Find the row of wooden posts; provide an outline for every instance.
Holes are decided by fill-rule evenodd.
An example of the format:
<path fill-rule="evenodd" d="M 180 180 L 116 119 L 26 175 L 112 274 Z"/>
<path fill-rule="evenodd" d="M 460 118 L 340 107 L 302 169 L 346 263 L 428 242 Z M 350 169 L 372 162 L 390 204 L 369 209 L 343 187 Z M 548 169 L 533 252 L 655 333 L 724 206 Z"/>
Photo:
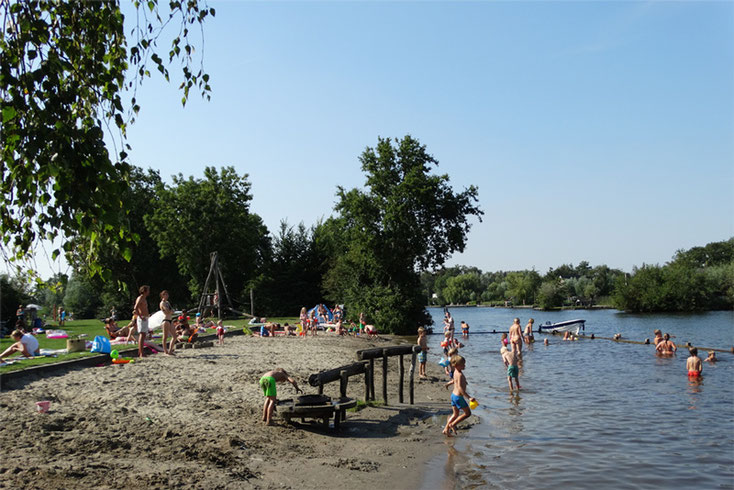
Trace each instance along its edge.
<path fill-rule="evenodd" d="M 384 404 L 388 404 L 387 384 L 388 362 L 389 357 L 399 356 L 399 378 L 398 395 L 400 404 L 404 402 L 404 385 L 405 377 L 404 356 L 410 354 L 411 358 L 409 373 L 409 403 L 414 404 L 414 378 L 417 356 L 421 349 L 419 345 L 406 345 L 402 346 L 393 346 L 360 350 L 356 352 L 358 362 L 310 375 L 308 381 L 310 385 L 319 388 L 318 393 L 323 395 L 323 386 L 331 382 L 340 381 L 340 394 L 342 398 L 346 397 L 348 380 L 352 376 L 364 374 L 365 394 L 365 401 L 375 400 L 375 388 L 374 383 L 375 359 L 382 359 L 382 392 Z"/>

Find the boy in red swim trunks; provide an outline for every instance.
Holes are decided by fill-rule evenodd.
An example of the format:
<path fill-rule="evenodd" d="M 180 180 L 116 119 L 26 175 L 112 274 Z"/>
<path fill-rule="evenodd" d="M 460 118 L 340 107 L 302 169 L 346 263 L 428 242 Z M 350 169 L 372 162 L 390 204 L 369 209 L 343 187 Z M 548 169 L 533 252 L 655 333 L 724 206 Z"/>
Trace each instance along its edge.
<path fill-rule="evenodd" d="M 688 377 L 697 377 L 701 376 L 702 370 L 702 363 L 701 359 L 697 355 L 697 347 L 693 347 L 689 349 L 690 357 L 687 358 L 686 365 L 688 372 Z"/>
<path fill-rule="evenodd" d="M 295 380 L 289 376 L 287 372 L 282 368 L 278 368 L 268 372 L 263 375 L 259 381 L 260 386 L 266 399 L 263 408 L 263 421 L 268 425 L 272 425 L 271 421 L 273 412 L 275 408 L 277 394 L 276 383 L 288 381 L 295 387 L 297 393 L 302 392 Z"/>

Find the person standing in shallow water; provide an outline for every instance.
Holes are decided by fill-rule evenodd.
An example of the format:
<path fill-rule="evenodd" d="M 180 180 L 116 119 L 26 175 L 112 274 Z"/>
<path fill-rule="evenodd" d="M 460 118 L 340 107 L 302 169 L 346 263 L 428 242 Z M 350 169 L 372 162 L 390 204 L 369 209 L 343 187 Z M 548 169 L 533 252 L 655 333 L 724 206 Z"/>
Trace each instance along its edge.
<path fill-rule="evenodd" d="M 515 318 L 513 325 L 509 329 L 509 338 L 511 346 L 511 349 L 519 355 L 521 355 L 522 351 L 522 332 L 519 318 Z"/>

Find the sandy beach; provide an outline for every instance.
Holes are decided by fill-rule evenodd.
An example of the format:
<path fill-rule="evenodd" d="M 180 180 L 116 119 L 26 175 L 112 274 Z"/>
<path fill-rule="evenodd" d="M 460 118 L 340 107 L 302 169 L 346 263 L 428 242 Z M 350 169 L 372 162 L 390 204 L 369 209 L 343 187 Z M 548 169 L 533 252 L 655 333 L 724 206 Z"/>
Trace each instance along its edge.
<path fill-rule="evenodd" d="M 439 365 L 429 356 L 428 379 L 416 382 L 415 405 L 397 404 L 397 358 L 391 358 L 389 384 L 390 406 L 371 407 L 349 413 L 339 432 L 309 422 L 289 424 L 276 415 L 274 426 L 266 427 L 261 420 L 263 397 L 257 382 L 263 373 L 275 367 L 284 367 L 307 393 L 318 392 L 307 384 L 308 375 L 356 361 L 355 350 L 395 344 L 388 339 L 371 340 L 323 335 L 313 338 L 285 338 L 227 337 L 224 346 L 179 350 L 177 357 L 151 356 L 133 364 L 88 368 L 3 388 L 0 397 L 3 428 L 0 441 L 4 456 L 0 462 L 0 486 L 27 488 L 319 488 L 355 488 L 369 485 L 378 488 L 415 488 L 421 485 L 426 461 L 446 448 L 441 429 L 450 408 Z M 361 399 L 365 396 L 362 376 L 350 378 L 348 396 Z M 296 391 L 287 383 L 278 385 L 278 399 L 294 397 Z M 35 401 L 51 400 L 50 412 L 37 414 Z M 325 395 L 338 396 L 339 382 L 325 386 Z M 381 400 L 381 377 L 376 375 L 375 394 Z"/>

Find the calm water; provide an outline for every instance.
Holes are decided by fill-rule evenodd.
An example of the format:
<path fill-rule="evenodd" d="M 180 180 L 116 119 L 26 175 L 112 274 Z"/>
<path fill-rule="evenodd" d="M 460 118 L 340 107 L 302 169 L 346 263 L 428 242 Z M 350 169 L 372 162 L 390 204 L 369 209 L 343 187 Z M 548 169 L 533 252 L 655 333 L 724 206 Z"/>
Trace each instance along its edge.
<path fill-rule="evenodd" d="M 671 487 L 734 488 L 734 354 L 717 352 L 718 364 L 704 363 L 704 376 L 700 382 L 690 382 L 685 372 L 686 348 L 680 348 L 676 357 L 664 359 L 654 356 L 654 346 L 619 343 L 600 339 L 563 342 L 560 337 L 535 334 L 536 344 L 523 348 L 523 362 L 520 372 L 521 394 L 510 395 L 505 370 L 499 353 L 500 335 L 472 335 L 461 352 L 467 360 L 468 390 L 481 404 L 473 413 L 481 422 L 446 443 L 446 452 L 429 464 L 423 489 L 482 488 L 667 488 Z M 537 324 L 577 318 L 587 319 L 586 332 L 609 337 L 618 332 L 625 338 L 636 340 L 652 339 L 655 327 L 671 334 L 679 346 L 688 341 L 697 346 L 730 349 L 734 343 L 734 312 L 719 312 L 691 315 L 630 315 L 611 310 L 594 311 L 542 312 L 522 309 L 452 308 L 458 332 L 461 319 L 470 323 L 472 332 L 508 329 L 515 315 L 520 317 L 523 328 L 531 315 Z M 440 335 L 429 336 L 429 362 L 438 362 Z M 443 309 L 430 309 L 439 331 L 442 327 Z M 552 345 L 541 345 L 546 336 Z"/>

